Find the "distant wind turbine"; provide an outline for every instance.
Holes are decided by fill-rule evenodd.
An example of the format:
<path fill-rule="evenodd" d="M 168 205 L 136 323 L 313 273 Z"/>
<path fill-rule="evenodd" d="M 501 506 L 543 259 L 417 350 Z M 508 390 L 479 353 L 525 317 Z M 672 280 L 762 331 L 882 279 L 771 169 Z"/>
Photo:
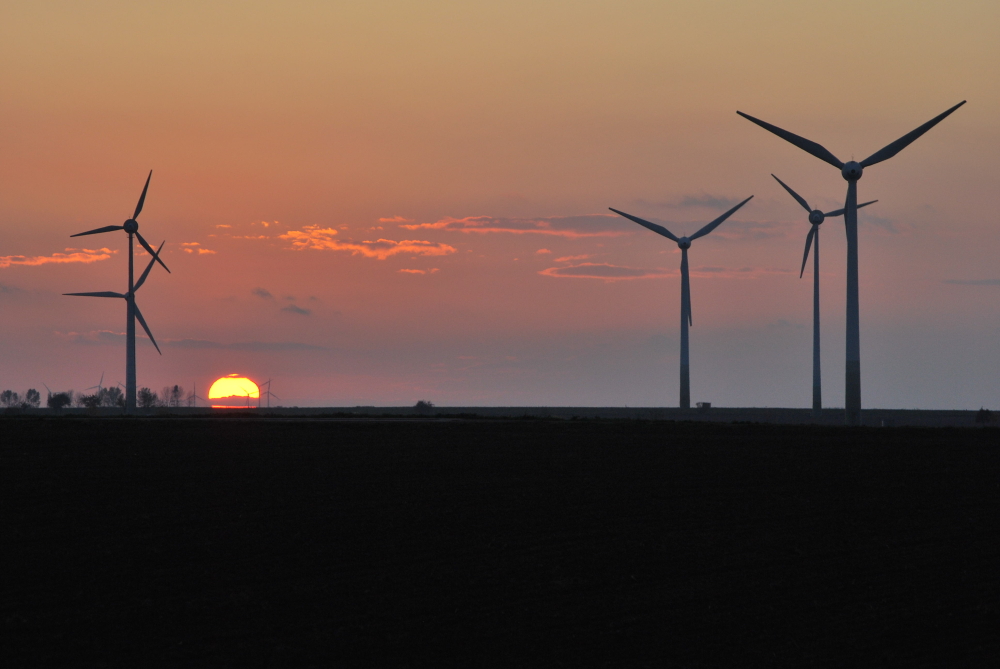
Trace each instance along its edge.
<path fill-rule="evenodd" d="M 864 168 L 890 159 L 965 103 L 963 101 L 881 149 L 859 163 L 853 160 L 844 163 L 823 146 L 739 111 L 739 115 L 793 144 L 801 149 L 841 170 L 842 177 L 848 182 L 848 187 L 844 213 L 847 237 L 847 268 L 845 398 L 846 422 L 850 425 L 859 425 L 861 421 L 860 345 L 857 216 L 857 181 L 862 177 Z"/>
<path fill-rule="evenodd" d="M 260 408 L 260 399 L 262 395 L 267 394 L 267 408 L 270 408 L 270 401 L 271 397 L 273 397 L 280 400 L 281 398 L 274 394 L 270 391 L 271 379 L 268 379 L 265 383 L 259 384 L 259 387 L 267 386 L 267 390 L 262 393 L 259 393 L 258 401 L 258 405 Z"/>
<path fill-rule="evenodd" d="M 123 230 L 129 235 L 129 259 L 128 292 L 123 294 L 111 292 L 70 293 L 64 295 L 124 298 L 127 304 L 126 367 L 126 413 L 133 413 L 136 407 L 135 329 L 135 320 L 137 319 L 158 351 L 162 355 L 144 319 L 135 302 L 135 293 L 146 279 L 154 263 L 158 262 L 165 270 L 170 271 L 160 258 L 158 254 L 164 243 L 155 251 L 139 233 L 137 219 L 142 210 L 151 177 L 152 171 L 150 172 L 132 217 L 119 226 L 108 226 L 72 235 L 74 237 Z M 133 285 L 133 236 L 137 238 L 141 245 L 151 256 L 150 262 L 138 281 Z"/>
<path fill-rule="evenodd" d="M 842 216 L 845 212 L 845 208 L 825 213 L 817 209 L 812 209 L 804 199 L 772 173 L 773 178 L 809 213 L 809 220 L 811 227 L 806 239 L 803 259 L 800 271 L 800 279 L 803 274 L 811 247 L 815 246 L 813 273 L 814 277 L 813 314 L 813 411 L 816 416 L 820 415 L 822 407 L 821 386 L 820 337 L 819 261 L 819 227 L 827 217 Z M 878 200 L 857 205 L 859 209 L 874 203 Z"/>
<path fill-rule="evenodd" d="M 99 382 L 100 383 L 95 386 L 84 389 L 86 390 L 98 389 L 98 395 L 101 395 L 100 394 L 103 389 L 103 379 L 104 373 L 103 371 Z"/>
<path fill-rule="evenodd" d="M 705 226 L 689 237 L 677 237 L 664 227 L 644 220 L 612 208 L 610 210 L 646 228 L 675 242 L 682 251 L 681 268 L 681 342 L 680 365 L 680 409 L 690 409 L 690 390 L 688 328 L 692 323 L 689 274 L 687 253 L 693 241 L 710 233 L 754 196 L 750 196 Z"/>

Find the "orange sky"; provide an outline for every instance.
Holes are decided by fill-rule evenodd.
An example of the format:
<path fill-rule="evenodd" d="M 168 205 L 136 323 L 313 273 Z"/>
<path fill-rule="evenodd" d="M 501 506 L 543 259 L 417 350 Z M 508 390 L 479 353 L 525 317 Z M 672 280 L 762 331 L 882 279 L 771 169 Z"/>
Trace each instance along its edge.
<path fill-rule="evenodd" d="M 736 116 L 737 108 L 824 144 L 841 158 L 862 158 L 964 98 L 970 103 L 890 161 L 867 171 L 859 197 L 880 201 L 860 214 L 863 401 L 869 407 L 975 408 L 1000 405 L 1000 272 L 995 197 L 999 185 L 1000 8 L 989 2 L 871 2 L 850 9 L 821 2 L 551 2 L 427 3 L 123 3 L 4 3 L 0 32 L 0 388 L 83 388 L 106 376 L 124 381 L 124 306 L 117 301 L 62 297 L 64 291 L 125 290 L 125 234 L 69 239 L 74 232 L 121 222 L 131 213 L 149 168 L 155 170 L 139 228 L 151 243 L 167 242 L 163 256 L 173 274 L 155 269 L 137 299 L 165 355 L 139 345 L 139 385 L 208 384 L 227 373 L 272 379 L 284 404 L 503 404 L 676 405 L 680 256 L 673 244 L 607 212 L 609 205 L 689 233 L 751 193 L 751 203 L 692 249 L 692 398 L 725 405 L 810 405 L 811 280 L 796 275 L 808 226 L 803 213 L 769 176 L 772 171 L 821 209 L 841 207 L 846 184 L 833 169 Z M 823 227 L 824 398 L 830 406 L 842 404 L 845 239 L 837 221 Z"/>

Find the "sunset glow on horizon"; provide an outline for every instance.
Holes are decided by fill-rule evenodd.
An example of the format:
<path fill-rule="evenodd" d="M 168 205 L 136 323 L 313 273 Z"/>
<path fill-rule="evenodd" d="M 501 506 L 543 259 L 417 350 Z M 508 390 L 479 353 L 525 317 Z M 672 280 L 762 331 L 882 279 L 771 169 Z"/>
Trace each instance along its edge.
<path fill-rule="evenodd" d="M 153 170 L 140 226 L 173 273 L 154 267 L 141 289 L 141 310 L 163 356 L 140 334 L 136 356 L 139 387 L 217 383 L 241 368 L 272 382 L 283 406 L 413 405 L 420 398 L 442 406 L 671 406 L 677 404 L 681 256 L 677 245 L 612 213 L 611 206 L 688 236 L 750 194 L 755 198 L 692 250 L 691 399 L 723 406 L 810 406 L 812 277 L 799 275 L 808 224 L 805 213 L 771 177 L 772 172 L 823 212 L 843 207 L 846 183 L 836 170 L 736 115 L 737 109 L 820 143 L 842 159 L 865 157 L 964 99 L 969 103 L 883 165 L 866 172 L 857 197 L 878 202 L 859 211 L 862 393 L 864 407 L 977 408 L 1000 406 L 1000 247 L 994 203 L 1000 187 L 1000 3 L 890 0 L 844 9 L 829 3 L 616 2 L 377 3 L 34 3 L 12 0 L 0 25 L 0 305 L 0 389 L 88 388 L 102 375 L 124 382 L 126 324 L 121 301 L 62 297 L 67 292 L 127 290 L 128 238 L 120 233 L 70 240 L 71 233 L 121 223 L 130 216 L 149 170 Z M 823 392 L 830 407 L 844 403 L 846 243 L 842 221 L 824 223 L 821 273 Z M 150 260 L 137 244 L 137 275 Z"/>

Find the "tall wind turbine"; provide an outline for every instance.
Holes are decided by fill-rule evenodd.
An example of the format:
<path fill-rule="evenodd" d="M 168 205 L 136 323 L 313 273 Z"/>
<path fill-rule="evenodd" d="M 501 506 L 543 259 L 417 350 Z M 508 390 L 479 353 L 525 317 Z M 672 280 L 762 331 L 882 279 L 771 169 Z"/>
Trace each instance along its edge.
<path fill-rule="evenodd" d="M 853 160 L 844 163 L 823 146 L 741 112 L 736 113 L 803 150 L 841 170 L 842 177 L 849 183 L 844 211 L 847 239 L 846 351 L 845 407 L 847 425 L 860 425 L 861 419 L 860 348 L 857 221 L 857 181 L 862 177 L 864 169 L 880 162 L 890 159 L 965 103 L 963 101 L 881 149 L 859 163 Z"/>
<path fill-rule="evenodd" d="M 135 292 L 144 282 L 155 262 L 159 262 L 163 268 L 170 272 L 158 255 L 159 249 L 154 250 L 138 232 L 137 216 L 141 213 L 151 177 L 152 171 L 150 171 L 133 215 L 120 226 L 107 226 L 70 236 L 76 237 L 119 230 L 123 230 L 128 234 L 129 250 L 128 292 L 123 294 L 111 292 L 73 293 L 65 295 L 104 297 L 116 297 L 125 299 L 127 306 L 126 375 L 126 413 L 133 413 L 136 406 L 135 330 L 135 320 L 138 320 L 158 351 L 159 349 L 135 302 Z M 150 262 L 137 283 L 133 284 L 133 235 L 151 256 Z M 158 247 L 162 249 L 163 243 Z"/>
<path fill-rule="evenodd" d="M 692 323 L 688 262 L 687 253 L 692 241 L 706 235 L 711 232 L 753 197 L 752 195 L 705 226 L 689 237 L 677 237 L 664 227 L 644 220 L 612 208 L 610 210 L 637 223 L 642 226 L 675 242 L 682 251 L 681 270 L 681 343 L 680 366 L 680 409 L 690 409 L 690 392 L 688 328 Z"/>
<path fill-rule="evenodd" d="M 819 265 L 819 227 L 827 217 L 842 216 L 845 212 L 845 208 L 825 213 L 817 209 L 812 209 L 804 199 L 772 173 L 773 178 L 809 213 L 808 221 L 812 224 L 807 236 L 800 275 L 802 277 L 811 247 L 815 246 L 814 257 L 813 304 L 814 308 L 813 319 L 813 409 L 814 415 L 819 416 L 822 408 L 821 387 L 820 338 Z M 858 209 L 872 204 L 878 200 L 858 205 Z"/>

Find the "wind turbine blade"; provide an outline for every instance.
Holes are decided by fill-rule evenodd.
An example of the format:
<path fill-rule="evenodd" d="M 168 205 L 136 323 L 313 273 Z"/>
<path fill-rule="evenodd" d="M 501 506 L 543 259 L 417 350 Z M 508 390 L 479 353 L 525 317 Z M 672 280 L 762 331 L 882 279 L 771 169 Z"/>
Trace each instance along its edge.
<path fill-rule="evenodd" d="M 171 273 L 169 269 L 158 256 L 158 252 L 154 252 L 152 248 L 143 238 L 140 233 L 136 232 L 136 236 L 140 243 L 148 253 L 152 256 L 155 261 L 159 262 L 168 273 Z M 161 249 L 163 244 L 161 243 Z"/>
<path fill-rule="evenodd" d="M 963 101 L 907 134 L 881 149 L 864 160 L 859 164 L 864 168 L 878 163 L 888 159 L 894 156 L 903 149 L 941 121 L 967 102 Z"/>
<path fill-rule="evenodd" d="M 737 114 L 784 139 L 810 154 L 838 168 L 843 168 L 844 163 L 838 159 L 831 152 L 821 145 L 748 115 L 737 110 Z"/>
<path fill-rule="evenodd" d="M 686 314 L 688 321 L 689 326 L 693 326 L 692 313 L 690 290 L 690 279 L 684 285 L 685 300 Z"/>
<path fill-rule="evenodd" d="M 268 395 L 276 399 L 281 399 L 280 397 L 275 394 L 268 391 Z"/>
<path fill-rule="evenodd" d="M 149 262 L 146 268 L 141 276 L 134 286 L 133 291 L 137 291 L 139 289 L 146 279 L 155 262 L 156 258 L 154 256 Z M 156 250 L 157 255 L 165 242 L 161 242 L 160 247 Z"/>
<path fill-rule="evenodd" d="M 802 278 L 811 247 L 812 247 L 813 239 L 817 230 L 817 225 L 813 223 L 807 236 L 801 270 L 800 271 L 800 278 Z"/>
<path fill-rule="evenodd" d="M 124 230 L 123 226 L 106 226 L 104 227 L 84 232 L 71 235 L 71 237 L 76 237 L 94 234 L 109 232 L 117 230 Z"/>
<path fill-rule="evenodd" d="M 677 237 L 664 227 L 633 216 L 612 208 L 608 208 L 612 211 L 641 225 L 642 226 L 675 242 L 679 241 Z"/>
<path fill-rule="evenodd" d="M 834 217 L 843 215 L 846 210 L 842 208 L 824 214 L 825 217 Z M 875 200 L 860 204 L 856 207 L 859 209 L 861 208 L 877 202 L 879 200 Z"/>
<path fill-rule="evenodd" d="M 689 237 L 691 241 L 706 235 L 711 232 L 747 202 L 755 196 L 752 195 L 738 204 L 711 222 Z"/>
<path fill-rule="evenodd" d="M 804 199 L 772 173 L 772 177 L 775 178 L 782 187 L 807 211 L 811 213 L 812 209 Z"/>
<path fill-rule="evenodd" d="M 152 171 L 151 169 L 149 174 L 136 208 L 132 218 L 134 220 L 138 217 L 142 210 L 151 177 Z"/>
<path fill-rule="evenodd" d="M 138 307 L 133 300 L 133 310 L 136 317 L 160 355 L 163 355 L 159 348 Z"/>
<path fill-rule="evenodd" d="M 68 296 L 90 296 L 94 297 L 117 298 L 124 298 L 128 297 L 124 294 L 108 291 L 104 291 L 100 292 L 94 292 L 72 293 L 62 294 Z"/>

